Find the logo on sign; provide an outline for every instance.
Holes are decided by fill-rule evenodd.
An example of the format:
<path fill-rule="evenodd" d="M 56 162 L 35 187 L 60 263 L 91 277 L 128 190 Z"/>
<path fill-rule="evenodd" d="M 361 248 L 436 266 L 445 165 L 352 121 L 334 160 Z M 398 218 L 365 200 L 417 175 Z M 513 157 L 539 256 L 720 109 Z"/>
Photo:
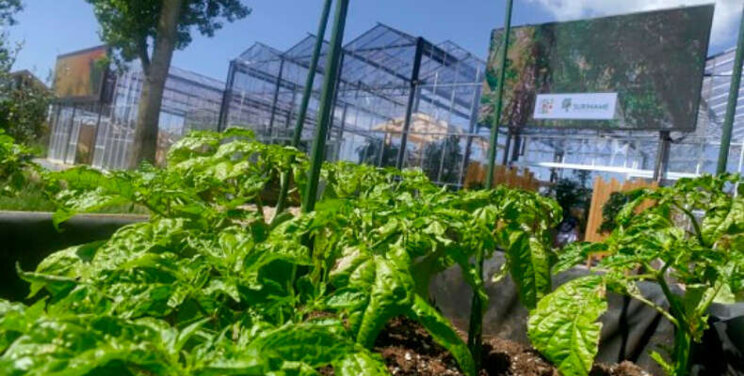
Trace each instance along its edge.
<path fill-rule="evenodd" d="M 538 110 L 540 114 L 546 115 L 551 113 L 553 109 L 553 101 L 554 100 L 545 98 L 540 101 L 539 107 L 538 105 Z"/>
<path fill-rule="evenodd" d="M 615 118 L 616 107 L 618 99 L 617 93 L 575 93 L 573 94 L 538 94 L 536 100 L 536 105 L 534 113 L 534 119 L 545 119 L 590 120 L 611 120 Z"/>
<path fill-rule="evenodd" d="M 570 98 L 565 98 L 562 103 L 562 109 L 567 112 L 571 109 L 572 99 Z"/>

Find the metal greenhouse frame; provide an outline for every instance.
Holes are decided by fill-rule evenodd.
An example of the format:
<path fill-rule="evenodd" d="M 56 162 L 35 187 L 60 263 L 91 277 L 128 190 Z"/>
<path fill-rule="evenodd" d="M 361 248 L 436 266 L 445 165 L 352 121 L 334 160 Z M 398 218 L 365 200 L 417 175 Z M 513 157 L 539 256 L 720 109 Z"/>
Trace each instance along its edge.
<path fill-rule="evenodd" d="M 435 182 L 456 185 L 461 183 L 469 161 L 485 161 L 487 131 L 481 132 L 477 120 L 485 62 L 451 42 L 435 44 L 379 23 L 374 27 L 345 45 L 334 97 L 333 113 L 327 152 L 328 159 L 369 163 L 380 166 L 421 167 Z M 291 139 L 316 36 L 310 35 L 283 53 L 259 42 L 231 62 L 220 118 L 220 129 L 237 126 L 252 128 L 263 141 L 285 143 Z M 306 147 L 315 127 L 322 73 L 325 69 L 328 43 L 324 44 L 302 137 Z"/>

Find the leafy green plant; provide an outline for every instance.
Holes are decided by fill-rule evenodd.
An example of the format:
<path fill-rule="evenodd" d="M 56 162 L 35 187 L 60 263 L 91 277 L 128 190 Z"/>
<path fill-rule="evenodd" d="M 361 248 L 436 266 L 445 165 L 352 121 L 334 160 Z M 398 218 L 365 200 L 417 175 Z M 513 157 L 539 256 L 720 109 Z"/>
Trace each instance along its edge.
<path fill-rule="evenodd" d="M 564 178 L 559 180 L 552 188 L 552 194 L 561 207 L 566 218 L 570 216 L 578 215 L 581 232 L 585 231 L 586 223 L 586 219 L 590 208 L 592 196 L 592 190 L 587 187 L 588 176 L 586 171 L 578 171 L 575 175 L 575 179 Z"/>
<path fill-rule="evenodd" d="M 324 164 L 322 172 L 325 188 L 315 211 L 296 215 L 286 212 L 271 220 L 264 217 L 262 195 L 286 171 L 292 171 L 294 190 L 305 190 L 306 157 L 294 148 L 257 143 L 249 131 L 231 129 L 223 133 L 193 132 L 173 146 L 164 169 L 145 166 L 137 170 L 103 172 L 83 167 L 47 174 L 48 190 L 59 207 L 54 216 L 56 225 L 76 214 L 129 205 L 148 208 L 150 220 L 123 228 L 108 240 L 66 249 L 49 256 L 32 272 L 18 271 L 31 285 L 31 307 L 5 301 L 0 306 L 0 373 L 79 375 L 107 373 L 174 375 L 250 374 L 284 374 L 315 375 L 320 367 L 331 366 L 337 374 L 387 374 L 379 356 L 370 352 L 380 332 L 392 318 L 403 315 L 421 324 L 439 344 L 451 352 L 465 375 L 477 375 L 477 360 L 450 322 L 429 303 L 429 284 L 433 277 L 449 267 L 459 267 L 476 294 L 487 299 L 481 274 L 472 260 L 501 248 L 507 252 L 510 268 L 526 304 L 533 305 L 550 289 L 549 266 L 555 256 L 549 248 L 549 231 L 557 223 L 561 211 L 555 202 L 532 193 L 502 188 L 490 191 L 453 192 L 436 186 L 419 170 L 401 171 L 340 162 Z M 52 337 L 68 341 L 48 346 Z"/>
<path fill-rule="evenodd" d="M 616 228 L 616 217 L 622 208 L 631 200 L 624 192 L 612 192 L 608 200 L 602 208 L 602 218 L 603 220 L 598 230 L 599 233 L 603 233 L 610 232 Z"/>
<path fill-rule="evenodd" d="M 31 149 L 15 142 L 13 138 L 0 129 L 0 184 L 2 184 L 1 191 L 2 195 L 15 195 L 21 190 L 28 181 L 30 174 L 34 171 L 38 170 L 38 166 L 32 161 L 33 155 Z"/>
<path fill-rule="evenodd" d="M 707 176 L 696 179 L 682 179 L 675 186 L 635 192 L 633 200 L 622 209 L 617 217 L 617 227 L 604 243 L 574 245 L 563 253 L 553 272 L 563 271 L 584 260 L 587 255 L 597 252 L 610 254 L 598 264 L 603 273 L 571 281 L 543 299 L 531 313 L 528 328 L 533 345 L 566 375 L 587 375 L 597 351 L 600 324 L 595 322 L 606 309 L 605 290 L 628 295 L 652 307 L 670 321 L 675 328 L 675 341 L 669 362 L 656 352 L 651 355 L 672 375 L 683 376 L 689 373 L 690 348 L 693 341 L 699 341 L 707 327 L 707 311 L 713 302 L 742 291 L 744 276 L 744 200 L 741 187 L 736 196 L 726 192 L 736 183 L 741 181 L 739 176 Z M 660 285 L 668 306 L 660 306 L 644 297 L 636 284 L 640 281 L 653 281 Z M 636 214 L 638 206 L 649 201 L 654 203 L 650 207 Z"/>

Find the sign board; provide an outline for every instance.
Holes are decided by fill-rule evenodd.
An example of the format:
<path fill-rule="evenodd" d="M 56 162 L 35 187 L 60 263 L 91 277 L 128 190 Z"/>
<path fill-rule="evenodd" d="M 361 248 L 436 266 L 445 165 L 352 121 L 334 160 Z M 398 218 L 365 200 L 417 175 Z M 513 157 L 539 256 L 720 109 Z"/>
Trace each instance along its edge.
<path fill-rule="evenodd" d="M 501 57 L 507 53 L 507 67 L 502 115 L 498 125 L 514 127 L 586 128 L 615 130 L 694 131 L 698 116 L 702 84 L 714 10 L 714 5 L 705 5 L 567 22 L 559 22 L 517 27 L 512 30 L 508 51 L 503 49 L 503 30 L 493 31 L 480 110 L 480 124 L 487 126 L 494 124 L 495 89 L 498 83 Z"/>
<path fill-rule="evenodd" d="M 562 119 L 585 120 L 612 120 L 615 118 L 616 106 L 618 97 L 617 93 L 576 93 L 572 94 L 538 94 L 535 107 L 534 115 L 534 119 Z"/>
<path fill-rule="evenodd" d="M 103 90 L 108 70 L 107 61 L 107 50 L 106 46 L 92 48 L 58 56 L 55 68 L 54 83 L 54 92 L 57 99 L 63 101 L 92 102 L 101 100 Z"/>

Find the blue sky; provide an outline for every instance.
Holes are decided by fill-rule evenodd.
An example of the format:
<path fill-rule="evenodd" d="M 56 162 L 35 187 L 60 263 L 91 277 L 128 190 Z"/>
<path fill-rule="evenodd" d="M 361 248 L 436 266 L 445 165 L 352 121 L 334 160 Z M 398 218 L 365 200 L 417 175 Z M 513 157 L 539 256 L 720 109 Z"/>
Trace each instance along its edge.
<path fill-rule="evenodd" d="M 485 57 L 490 30 L 503 24 L 504 0 L 351 0 L 346 39 L 350 40 L 379 22 L 387 24 L 414 35 L 421 35 L 434 42 L 452 40 L 479 56 Z M 196 37 L 188 49 L 175 53 L 173 65 L 224 80 L 229 61 L 257 41 L 282 49 L 290 47 L 316 28 L 322 0 L 243 0 L 247 5 L 253 8 L 253 14 L 243 20 L 227 25 L 212 38 Z M 97 34 L 98 26 L 90 6 L 83 0 L 25 0 L 25 9 L 18 17 L 19 24 L 9 30 L 11 39 L 25 43 L 16 63 L 15 69 L 30 69 L 45 80 L 53 67 L 56 55 L 101 44 Z M 514 24 L 536 23 L 683 5 L 705 3 L 711 0 L 515 0 Z M 740 11 L 741 0 L 718 0 L 712 52 L 734 46 Z"/>

